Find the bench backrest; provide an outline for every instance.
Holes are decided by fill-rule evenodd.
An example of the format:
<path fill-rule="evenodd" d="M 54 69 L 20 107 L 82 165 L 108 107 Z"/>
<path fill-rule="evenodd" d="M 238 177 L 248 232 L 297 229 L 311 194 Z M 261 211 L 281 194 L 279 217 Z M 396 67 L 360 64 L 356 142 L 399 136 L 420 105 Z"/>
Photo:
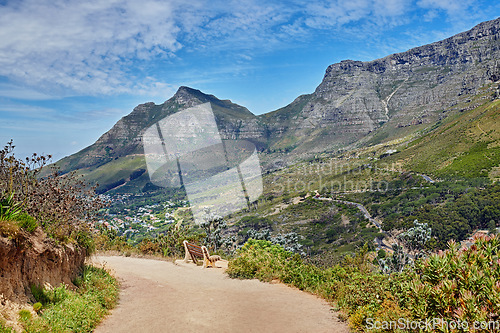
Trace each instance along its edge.
<path fill-rule="evenodd" d="M 202 247 L 199 246 L 188 242 L 186 241 L 183 242 L 186 249 L 189 253 L 194 263 L 197 263 L 197 257 L 199 258 L 203 258 L 203 252 Z"/>

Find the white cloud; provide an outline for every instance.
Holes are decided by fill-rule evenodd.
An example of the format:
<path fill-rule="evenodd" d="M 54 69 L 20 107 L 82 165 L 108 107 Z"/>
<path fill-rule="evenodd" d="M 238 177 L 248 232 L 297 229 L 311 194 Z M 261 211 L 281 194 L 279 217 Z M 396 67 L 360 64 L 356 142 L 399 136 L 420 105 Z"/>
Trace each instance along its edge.
<path fill-rule="evenodd" d="M 397 16 L 404 15 L 411 7 L 411 2 L 408 0 L 373 0 L 373 11 L 377 17 L 385 16 Z"/>
<path fill-rule="evenodd" d="M 459 13 L 464 13 L 474 2 L 474 0 L 456 0 L 452 1 L 446 0 L 417 0 L 417 5 L 423 8 L 430 9 L 434 9 L 443 10 L 447 12 L 452 15 Z"/>
<path fill-rule="evenodd" d="M 334 1 L 312 2 L 307 6 L 308 17 L 305 23 L 310 27 L 318 29 L 333 28 L 340 28 L 345 25 L 355 22 L 367 23 L 368 26 L 381 26 L 394 25 L 391 20 L 401 21 L 401 19 L 411 8 L 411 4 L 410 0 L 353 0 L 349 1 L 333 0 Z"/>
<path fill-rule="evenodd" d="M 10 98 L 16 99 L 31 100 L 49 100 L 54 98 L 54 97 L 29 88 L 23 87 L 8 83 L 0 83 L 0 96 Z"/>
<path fill-rule="evenodd" d="M 0 75 L 35 89 L 39 94 L 26 90 L 31 99 L 43 99 L 47 96 L 117 94 L 121 93 L 152 96 L 165 96 L 173 92 L 178 82 L 178 77 L 157 77 L 156 70 L 168 67 L 174 73 L 176 64 L 182 63 L 182 52 L 192 55 L 215 57 L 221 54 L 227 63 L 220 62 L 214 67 L 229 67 L 233 64 L 244 67 L 260 54 L 306 43 L 318 30 L 340 38 L 347 33 L 363 36 L 377 35 L 392 27 L 406 24 L 416 8 L 423 8 L 427 19 L 432 19 L 437 11 L 456 12 L 464 8 L 469 8 L 472 1 L 420 0 L 361 0 L 288 1 L 242 0 L 211 1 L 193 0 L 187 2 L 180 0 L 12 0 L 0 6 Z M 22 90 L 10 90 L 0 85 L 0 96 L 18 97 Z"/>
<path fill-rule="evenodd" d="M 175 15 L 173 6 L 165 2 L 153 0 L 136 1 L 132 0 L 89 1 L 35 0 L 26 0 L 0 7 L 0 74 L 9 77 L 36 85 L 43 85 L 49 83 L 51 87 L 69 88 L 77 92 L 94 93 L 127 92 L 136 87 L 127 80 L 127 67 L 132 65 L 130 59 L 148 60 L 158 57 L 167 57 L 181 47 L 176 38 L 179 31 L 175 24 Z"/>

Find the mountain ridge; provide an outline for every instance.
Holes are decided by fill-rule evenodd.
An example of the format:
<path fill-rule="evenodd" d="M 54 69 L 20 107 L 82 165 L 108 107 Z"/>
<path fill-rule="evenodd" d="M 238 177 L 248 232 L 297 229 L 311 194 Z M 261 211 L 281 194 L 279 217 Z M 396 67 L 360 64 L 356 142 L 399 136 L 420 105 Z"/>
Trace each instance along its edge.
<path fill-rule="evenodd" d="M 431 123 L 440 117 L 431 113 L 452 107 L 461 96 L 477 94 L 477 90 L 486 83 L 498 81 L 500 75 L 499 52 L 499 33 L 500 19 L 481 23 L 470 30 L 434 43 L 366 62 L 347 60 L 329 66 L 321 83 L 312 94 L 304 96 L 309 99 L 299 113 L 303 116 L 280 129 L 286 134 L 288 128 L 308 135 L 312 132 L 306 128 L 311 125 L 324 127 L 333 126 L 329 133 L 340 132 L 358 132 L 363 135 L 344 135 L 345 140 L 340 140 L 339 146 L 350 144 L 380 127 L 381 123 L 388 123 L 389 127 L 395 128 L 408 127 L 415 123 Z M 281 119 L 283 113 L 288 113 L 293 103 L 273 113 Z M 278 139 L 273 145 L 284 146 Z M 485 57 L 486 52 L 491 59 Z M 421 106 L 427 106 L 424 111 Z M 304 148 L 311 148 L 310 144 Z"/>
<path fill-rule="evenodd" d="M 470 30 L 437 42 L 366 62 L 347 60 L 328 66 L 322 81 L 313 93 L 299 96 L 291 103 L 277 110 L 256 116 L 244 107 L 188 87 L 181 86 L 173 96 L 162 104 L 148 103 L 138 105 L 131 113 L 121 119 L 92 145 L 57 162 L 63 172 L 78 170 L 83 174 L 88 175 L 110 163 L 116 164 L 117 159 L 142 155 L 141 132 L 159 120 L 177 111 L 210 101 L 222 139 L 247 139 L 256 145 L 265 169 L 272 170 L 318 154 L 332 154 L 355 146 L 376 144 L 399 137 L 417 133 L 452 114 L 476 107 L 492 96 L 483 93 L 485 88 L 494 88 L 500 77 L 500 18 L 490 21 L 481 23 Z M 145 163 L 138 161 L 131 164 L 137 169 L 145 169 Z M 99 171 L 91 180 L 100 181 Z M 122 173 L 121 178 L 127 183 L 126 175 Z M 112 179 L 106 179 L 104 183 L 109 183 Z M 131 173 L 135 170 L 125 169 Z"/>

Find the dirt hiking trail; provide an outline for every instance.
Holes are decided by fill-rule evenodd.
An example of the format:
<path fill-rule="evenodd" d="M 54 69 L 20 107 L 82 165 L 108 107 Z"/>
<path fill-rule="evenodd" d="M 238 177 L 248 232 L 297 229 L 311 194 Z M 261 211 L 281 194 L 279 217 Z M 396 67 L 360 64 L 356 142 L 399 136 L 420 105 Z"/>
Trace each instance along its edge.
<path fill-rule="evenodd" d="M 346 325 L 339 321 L 329 305 L 324 301 L 310 294 L 278 284 L 262 283 L 256 280 L 238 280 L 227 277 L 220 268 L 211 268 L 203 269 L 192 264 L 178 264 L 156 260 L 138 258 L 111 256 L 100 256 L 93 259 L 95 263 L 105 264 L 122 283 L 119 304 L 95 331 L 99 333 L 112 332 L 254 332 L 262 333 L 275 332 L 350 332 Z"/>

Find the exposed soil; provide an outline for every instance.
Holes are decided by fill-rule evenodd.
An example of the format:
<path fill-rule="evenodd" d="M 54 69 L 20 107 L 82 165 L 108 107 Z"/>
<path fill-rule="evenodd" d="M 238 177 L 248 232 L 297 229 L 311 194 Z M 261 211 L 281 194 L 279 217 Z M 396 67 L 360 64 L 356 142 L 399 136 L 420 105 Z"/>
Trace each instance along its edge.
<path fill-rule="evenodd" d="M 112 313 L 94 332 L 100 333 L 109 332 L 293 332 L 349 332 L 347 325 L 339 321 L 329 305 L 321 299 L 310 294 L 279 284 L 262 283 L 256 280 L 243 280 L 231 279 L 224 273 L 222 268 L 202 268 L 193 264 L 186 264 L 179 261 L 175 263 L 140 258 L 100 256 L 93 260 L 98 264 L 103 264 L 112 270 L 122 283 L 119 306 Z"/>
<path fill-rule="evenodd" d="M 72 282 L 85 262 L 85 251 L 72 245 L 59 245 L 52 239 L 48 238 L 41 229 L 37 228 L 32 235 L 24 231 L 20 231 L 13 237 L 0 237 L 0 319 L 5 320 L 7 325 L 12 326 L 19 330 L 17 322 L 19 310 L 23 308 L 32 309 L 28 302 L 34 302 L 30 289 L 31 285 L 54 287 L 64 283 L 71 287 L 73 286 Z"/>

